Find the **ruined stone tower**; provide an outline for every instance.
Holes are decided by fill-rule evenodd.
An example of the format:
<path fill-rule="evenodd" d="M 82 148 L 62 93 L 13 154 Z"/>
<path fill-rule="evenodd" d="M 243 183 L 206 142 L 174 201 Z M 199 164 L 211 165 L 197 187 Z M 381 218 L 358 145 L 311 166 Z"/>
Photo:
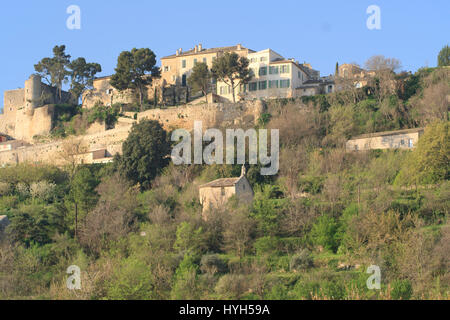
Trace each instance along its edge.
<path fill-rule="evenodd" d="M 27 115 L 33 115 L 34 109 L 38 107 L 40 98 L 42 93 L 41 78 L 39 75 L 32 74 L 29 79 L 25 81 L 24 95 L 25 101 L 25 111 Z"/>

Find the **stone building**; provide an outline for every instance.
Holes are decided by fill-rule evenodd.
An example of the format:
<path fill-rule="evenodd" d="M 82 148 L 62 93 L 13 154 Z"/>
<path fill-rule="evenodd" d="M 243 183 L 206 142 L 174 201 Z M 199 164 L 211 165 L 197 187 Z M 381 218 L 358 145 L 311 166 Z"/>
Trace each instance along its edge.
<path fill-rule="evenodd" d="M 338 67 L 338 75 L 335 75 L 339 78 L 347 80 L 353 80 L 353 85 L 357 88 L 361 88 L 367 85 L 371 77 L 372 77 L 376 74 L 372 71 L 369 71 L 362 68 L 355 64 L 343 64 Z"/>
<path fill-rule="evenodd" d="M 82 98 L 82 104 L 84 108 L 91 108 L 99 103 L 108 106 L 115 104 L 130 104 L 137 103 L 138 99 L 137 93 L 130 89 L 122 91 L 115 89 L 110 83 L 111 76 L 106 76 L 104 77 L 96 78 L 93 82 L 93 89 L 85 91 Z M 144 94 L 144 100 L 154 104 L 156 99 L 156 105 L 174 105 L 189 102 L 190 97 L 189 96 L 188 88 L 166 83 L 164 79 L 158 78 L 153 78 L 151 84 L 147 85 Z"/>
<path fill-rule="evenodd" d="M 0 133 L 11 137 L 15 139 L 19 139 L 27 141 L 31 141 L 35 135 L 43 135 L 47 134 L 51 131 L 53 124 L 54 104 L 59 103 L 67 103 L 72 102 L 72 98 L 69 92 L 62 91 L 60 97 L 57 88 L 49 86 L 41 82 L 41 76 L 33 74 L 29 79 L 25 81 L 25 85 L 23 89 L 9 90 L 4 92 L 4 101 L 3 114 L 0 115 Z"/>
<path fill-rule="evenodd" d="M 249 67 L 251 71 L 252 77 L 248 84 L 238 86 L 234 89 L 236 98 L 244 100 L 281 98 L 291 98 L 306 95 L 311 95 L 310 91 L 306 92 L 301 90 L 308 82 L 315 81 L 314 88 L 319 88 L 321 89 L 315 89 L 313 94 L 324 93 L 326 91 L 321 88 L 325 86 L 325 82 L 320 77 L 320 72 L 312 68 L 310 64 L 304 63 L 302 64 L 294 59 L 287 59 L 269 48 L 261 51 L 248 53 Z M 217 82 L 217 94 L 222 97 L 232 101 L 232 88 L 225 83 Z M 334 87 L 332 81 L 328 84 L 331 86 L 326 92 L 332 92 Z"/>
<path fill-rule="evenodd" d="M 214 60 L 227 52 L 234 53 L 246 57 L 254 51 L 245 47 L 240 44 L 234 46 L 211 48 L 209 49 L 203 48 L 202 44 L 198 44 L 194 48 L 184 52 L 183 49 L 178 49 L 175 54 L 161 58 L 161 78 L 169 85 L 176 85 L 185 87 L 187 84 L 187 79 L 191 73 L 194 66 L 197 62 L 202 62 L 207 64 L 209 68 L 211 68 Z"/>
<path fill-rule="evenodd" d="M 215 180 L 199 187 L 199 196 L 203 209 L 203 217 L 206 218 L 206 215 L 211 209 L 223 207 L 230 198 L 235 195 L 239 202 L 247 203 L 251 203 L 253 199 L 254 193 L 252 188 L 246 176 L 245 165 L 242 168 L 241 176 L 233 178 L 224 178 Z"/>
<path fill-rule="evenodd" d="M 424 130 L 423 128 L 416 128 L 410 129 L 365 134 L 354 137 L 346 142 L 346 151 L 363 151 L 377 149 L 411 149 L 416 147 L 418 141 Z"/>

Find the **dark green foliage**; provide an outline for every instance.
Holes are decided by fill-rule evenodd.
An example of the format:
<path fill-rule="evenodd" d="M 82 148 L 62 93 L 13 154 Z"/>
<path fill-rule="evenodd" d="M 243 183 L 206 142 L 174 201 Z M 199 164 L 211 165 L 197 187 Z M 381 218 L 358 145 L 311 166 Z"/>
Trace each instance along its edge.
<path fill-rule="evenodd" d="M 450 48 L 447 44 L 445 47 L 443 47 L 439 53 L 438 58 L 438 65 L 439 67 L 450 66 Z"/>
<path fill-rule="evenodd" d="M 62 86 L 63 83 L 67 78 L 69 74 L 66 68 L 67 68 L 70 63 L 70 58 L 71 56 L 65 53 L 66 45 L 59 46 L 55 46 L 53 49 L 53 58 L 44 58 L 37 64 L 34 67 L 37 73 L 41 75 L 49 84 L 58 88 L 59 98 L 61 98 Z"/>
<path fill-rule="evenodd" d="M 128 137 L 122 146 L 123 152 L 122 156 L 117 158 L 119 171 L 123 173 L 130 180 L 135 183 L 139 183 L 143 189 L 149 188 L 152 181 L 160 171 L 167 165 L 169 160 L 167 157 L 170 151 L 170 145 L 168 141 L 167 133 L 158 121 L 150 120 L 144 120 L 138 124 L 134 124 Z"/>
<path fill-rule="evenodd" d="M 153 51 L 147 48 L 138 49 L 134 48 L 130 51 L 124 51 L 119 55 L 116 69 L 110 80 L 110 84 L 115 88 L 121 91 L 128 89 L 138 90 L 139 98 L 139 104 L 142 112 L 143 111 L 144 91 L 147 85 L 151 84 L 153 77 L 159 76 L 159 69 L 156 65 L 156 56 Z"/>
<path fill-rule="evenodd" d="M 235 102 L 235 88 L 240 85 L 245 84 L 249 82 L 251 78 L 249 67 L 249 60 L 245 57 L 239 57 L 239 54 L 226 52 L 225 54 L 216 59 L 213 63 L 211 70 L 213 77 L 217 80 L 222 81 L 228 85 L 231 89 L 233 98 L 233 102 Z"/>
<path fill-rule="evenodd" d="M 413 291 L 411 283 L 409 280 L 397 280 L 392 283 L 392 288 L 391 295 L 392 299 L 397 300 L 408 300 L 412 297 Z"/>
<path fill-rule="evenodd" d="M 310 234 L 313 244 L 322 246 L 326 249 L 331 250 L 335 252 L 339 246 L 337 234 L 338 230 L 338 225 L 333 217 L 325 214 L 320 216 L 317 220 L 313 226 Z"/>
<path fill-rule="evenodd" d="M 191 73 L 187 81 L 190 87 L 195 91 L 201 91 L 206 99 L 206 103 L 208 103 L 207 95 L 208 93 L 208 88 L 211 82 L 211 78 L 212 76 L 210 71 L 206 63 L 197 63 L 193 68 Z"/>
<path fill-rule="evenodd" d="M 115 105 L 113 106 L 95 105 L 95 106 L 87 111 L 87 119 L 89 124 L 91 124 L 97 121 L 103 123 L 107 123 L 105 124 L 109 127 L 113 127 L 117 121 L 119 114 L 119 110 L 120 112 L 119 106 Z"/>
<path fill-rule="evenodd" d="M 63 232 L 64 228 L 64 224 L 62 212 L 57 208 L 53 206 L 33 205 L 26 205 L 11 212 L 11 223 L 8 227 L 7 231 L 14 242 L 17 241 L 29 245 L 32 243 L 43 244 L 49 243 L 54 235 L 59 232 Z"/>

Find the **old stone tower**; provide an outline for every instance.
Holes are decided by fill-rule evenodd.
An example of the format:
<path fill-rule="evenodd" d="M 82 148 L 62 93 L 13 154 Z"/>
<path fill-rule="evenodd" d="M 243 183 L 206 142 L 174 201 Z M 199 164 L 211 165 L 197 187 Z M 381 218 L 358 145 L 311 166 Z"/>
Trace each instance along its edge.
<path fill-rule="evenodd" d="M 29 79 L 25 81 L 24 93 L 25 107 L 25 111 L 27 115 L 33 115 L 34 111 L 39 105 L 39 100 L 41 99 L 42 91 L 41 77 L 38 75 L 32 74 Z"/>

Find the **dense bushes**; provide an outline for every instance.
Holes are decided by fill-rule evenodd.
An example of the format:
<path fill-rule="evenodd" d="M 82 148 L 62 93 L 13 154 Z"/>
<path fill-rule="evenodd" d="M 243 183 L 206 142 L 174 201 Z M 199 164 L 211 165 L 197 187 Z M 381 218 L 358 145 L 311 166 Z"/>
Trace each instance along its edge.
<path fill-rule="evenodd" d="M 439 115 L 443 80 L 442 70 L 422 71 L 411 77 L 405 74 L 403 92 L 398 97 L 360 90 L 356 92 L 305 98 L 303 102 L 291 99 L 269 102 L 267 113 L 257 125 L 280 129 L 281 154 L 279 175 L 272 177 L 259 176 L 259 166 L 250 166 L 249 175 L 256 195 L 251 206 L 240 205 L 235 197 L 225 206 L 209 213 L 207 221 L 203 220 L 198 195 L 198 185 L 217 178 L 238 176 L 241 168 L 237 165 L 189 166 L 165 165 L 169 148 L 165 131 L 155 122 L 144 122 L 134 130 L 124 147 L 124 156 L 116 158 L 112 165 L 75 166 L 66 172 L 53 166 L 25 165 L 0 169 L 0 213 L 10 217 L 9 240 L 0 243 L 0 298 L 115 299 L 385 299 L 448 298 L 450 287 L 448 204 L 449 195 L 448 124 L 441 119 L 427 127 L 415 151 L 388 150 L 363 153 L 346 153 L 343 144 L 350 135 L 416 125 Z M 82 290 L 73 294 L 65 288 L 66 268 L 74 263 L 82 269 Z M 382 274 L 381 290 L 368 290 L 366 268 L 373 264 L 380 266 Z M 434 102 L 434 112 L 422 115 L 414 112 L 421 109 L 423 100 Z M 107 119 L 99 108 L 95 119 Z M 435 84 L 440 84 L 437 93 L 431 89 Z"/>

